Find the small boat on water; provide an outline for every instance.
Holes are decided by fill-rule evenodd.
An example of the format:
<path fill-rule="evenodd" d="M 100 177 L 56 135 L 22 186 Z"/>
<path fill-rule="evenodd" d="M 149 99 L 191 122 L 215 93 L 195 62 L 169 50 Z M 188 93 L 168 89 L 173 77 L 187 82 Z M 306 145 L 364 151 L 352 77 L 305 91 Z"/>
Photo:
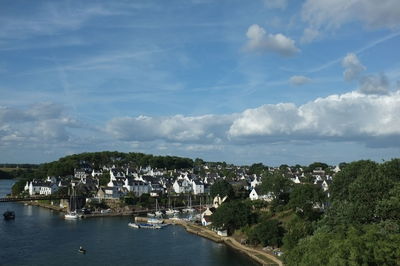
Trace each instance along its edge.
<path fill-rule="evenodd" d="M 134 223 L 128 223 L 128 226 L 135 228 L 140 228 L 139 225 L 140 224 Z"/>
<path fill-rule="evenodd" d="M 78 251 L 83 254 L 87 253 L 86 252 L 86 249 L 84 249 L 81 245 Z"/>
<path fill-rule="evenodd" d="M 152 229 L 161 229 L 162 227 L 162 226 L 157 224 L 143 223 L 128 223 L 128 226 L 135 228 Z"/>
<path fill-rule="evenodd" d="M 4 219 L 7 220 L 15 219 L 15 212 L 13 211 L 8 211 L 7 209 L 7 211 L 3 213 Z"/>
<path fill-rule="evenodd" d="M 64 216 L 65 219 L 70 220 L 74 220 L 80 218 L 81 218 L 81 214 L 80 216 L 76 211 L 71 211 L 73 212 L 67 212 Z"/>

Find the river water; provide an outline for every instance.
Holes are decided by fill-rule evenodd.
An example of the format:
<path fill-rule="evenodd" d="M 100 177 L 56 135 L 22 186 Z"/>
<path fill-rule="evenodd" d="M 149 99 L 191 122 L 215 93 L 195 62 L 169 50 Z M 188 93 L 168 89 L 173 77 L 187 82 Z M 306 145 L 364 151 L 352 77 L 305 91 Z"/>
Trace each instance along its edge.
<path fill-rule="evenodd" d="M 242 254 L 223 244 L 215 243 L 207 239 L 187 233 L 182 227 L 172 225 L 159 230 L 134 229 L 127 226 L 132 218 L 128 217 L 115 217 L 95 218 L 72 221 L 64 220 L 62 214 L 58 212 L 34 206 L 26 206 L 20 203 L 0 203 L 0 265 L 186 265 L 257 265 Z M 10 190 L 14 180 L 0 180 L 0 197 L 4 197 Z M 17 219 L 9 221 L 3 219 L 2 215 L 7 209 L 15 211 Z M 83 246 L 87 251 L 86 255 L 78 252 L 79 246 Z"/>

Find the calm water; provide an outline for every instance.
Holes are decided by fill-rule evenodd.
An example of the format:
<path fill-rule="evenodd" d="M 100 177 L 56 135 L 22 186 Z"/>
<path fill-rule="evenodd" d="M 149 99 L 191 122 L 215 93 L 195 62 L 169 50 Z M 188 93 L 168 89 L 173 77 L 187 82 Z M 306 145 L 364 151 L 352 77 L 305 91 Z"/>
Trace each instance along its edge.
<path fill-rule="evenodd" d="M 126 217 L 110 218 L 97 218 L 74 221 L 67 221 L 63 219 L 61 213 L 33 206 L 25 206 L 19 203 L 0 203 L 0 265 L 151 265 L 256 265 L 244 255 L 222 244 L 218 244 L 208 240 L 188 233 L 181 226 L 169 226 L 161 230 L 150 230 L 129 228 L 127 225 L 131 218 Z M 0 197 L 8 193 L 13 182 L 12 180 L 0 180 Z M 16 214 L 16 221 L 4 221 L 2 215 L 7 209 L 14 210 Z M 85 255 L 78 253 L 79 246 L 83 246 L 88 251 Z"/>

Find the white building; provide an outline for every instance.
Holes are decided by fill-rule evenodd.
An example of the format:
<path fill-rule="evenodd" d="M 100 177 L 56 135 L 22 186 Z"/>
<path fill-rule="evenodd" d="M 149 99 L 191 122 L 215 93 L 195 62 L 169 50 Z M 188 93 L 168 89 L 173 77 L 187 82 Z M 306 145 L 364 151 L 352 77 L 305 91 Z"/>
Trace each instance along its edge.
<path fill-rule="evenodd" d="M 193 182 L 192 180 L 192 190 L 194 195 L 201 194 L 205 193 L 204 192 L 204 186 L 203 182 L 202 182 L 198 180 L 194 180 Z"/>

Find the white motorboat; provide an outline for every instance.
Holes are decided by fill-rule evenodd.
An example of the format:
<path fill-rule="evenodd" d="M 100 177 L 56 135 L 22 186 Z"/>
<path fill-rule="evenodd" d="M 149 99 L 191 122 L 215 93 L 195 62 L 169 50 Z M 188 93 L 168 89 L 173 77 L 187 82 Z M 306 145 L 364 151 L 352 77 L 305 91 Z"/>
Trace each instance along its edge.
<path fill-rule="evenodd" d="M 135 228 L 140 228 L 139 224 L 135 223 L 128 223 L 128 226 Z"/>

